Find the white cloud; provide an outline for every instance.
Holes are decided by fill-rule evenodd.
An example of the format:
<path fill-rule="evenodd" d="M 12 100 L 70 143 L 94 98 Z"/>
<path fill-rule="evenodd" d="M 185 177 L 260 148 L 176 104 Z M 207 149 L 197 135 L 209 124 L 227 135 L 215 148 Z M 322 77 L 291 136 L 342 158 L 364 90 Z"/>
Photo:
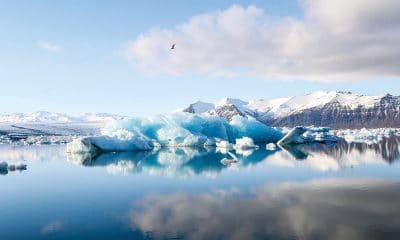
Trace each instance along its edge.
<path fill-rule="evenodd" d="M 400 37 L 400 1 L 394 0 L 371 1 L 357 0 L 352 1 L 344 0 L 304 0 L 300 2 L 305 18 L 300 20 L 289 17 L 285 18 L 276 18 L 266 15 L 264 10 L 253 6 L 246 7 L 234 5 L 224 10 L 194 16 L 186 22 L 169 29 L 152 29 L 139 35 L 129 46 L 128 54 L 138 66 L 145 70 L 158 73 L 181 74 L 193 73 L 208 74 L 218 72 L 236 73 L 240 71 L 248 71 L 268 79 L 299 79 L 316 81 L 361 80 L 400 76 L 400 49 L 398 45 Z M 172 43 L 177 43 L 174 50 L 169 49 Z"/>
<path fill-rule="evenodd" d="M 58 45 L 54 43 L 46 41 L 41 40 L 39 41 L 38 42 L 38 46 L 42 48 L 43 49 L 47 50 L 51 52 L 59 52 L 61 51 L 61 47 Z"/>

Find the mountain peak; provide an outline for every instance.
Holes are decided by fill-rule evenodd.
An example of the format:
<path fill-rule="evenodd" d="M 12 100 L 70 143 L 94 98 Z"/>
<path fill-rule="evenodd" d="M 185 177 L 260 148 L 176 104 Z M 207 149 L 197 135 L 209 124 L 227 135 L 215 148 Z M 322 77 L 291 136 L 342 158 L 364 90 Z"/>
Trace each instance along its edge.
<path fill-rule="evenodd" d="M 249 103 L 240 99 L 234 98 L 224 97 L 226 98 L 221 99 L 220 101 L 216 102 L 215 106 L 231 105 L 235 105 L 236 107 L 240 107 Z"/>
<path fill-rule="evenodd" d="M 236 115 L 240 115 L 245 117 L 249 116 L 253 117 L 266 124 L 278 126 L 309 125 L 339 127 L 388 126 L 400 126 L 400 97 L 396 97 L 389 94 L 382 96 L 373 96 L 357 94 L 347 91 L 316 91 L 304 95 L 296 96 L 267 100 L 253 100 L 248 102 L 240 99 L 231 98 L 227 97 L 222 99 L 214 104 L 208 103 L 206 110 L 201 111 L 195 108 L 192 104 L 186 109 L 193 113 L 201 113 L 216 114 L 229 120 Z M 391 100 L 390 104 L 382 104 L 381 102 Z M 388 119 L 381 120 L 383 113 Z"/>

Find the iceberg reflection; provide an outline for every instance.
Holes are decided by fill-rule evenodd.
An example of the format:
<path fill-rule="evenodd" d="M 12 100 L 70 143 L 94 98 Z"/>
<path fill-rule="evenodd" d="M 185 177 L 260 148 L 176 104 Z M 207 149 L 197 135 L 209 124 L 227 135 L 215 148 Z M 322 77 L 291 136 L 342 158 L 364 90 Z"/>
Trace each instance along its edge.
<path fill-rule="evenodd" d="M 253 149 L 246 151 L 240 150 L 222 151 L 218 148 L 163 148 L 157 151 L 122 152 L 118 153 L 105 153 L 97 155 L 89 154 L 80 154 L 72 153 L 68 154 L 68 160 L 76 164 L 86 166 L 97 166 L 106 167 L 107 171 L 113 174 L 127 174 L 144 172 L 153 175 L 159 175 L 177 177 L 187 177 L 195 175 L 201 175 L 214 177 L 221 173 L 224 169 L 250 167 L 260 163 L 290 167 L 296 167 L 305 166 L 320 171 L 335 170 L 368 164 L 387 164 L 400 159 L 400 139 L 395 137 L 385 139 L 378 144 L 371 145 L 360 143 L 349 143 L 342 141 L 332 144 L 307 144 L 278 148 L 273 151 L 263 148 Z M 233 161 L 228 164 L 224 164 L 224 160 L 233 159 L 233 155 L 238 161 Z"/>
<path fill-rule="evenodd" d="M 104 153 L 99 155 L 81 154 L 68 154 L 68 160 L 75 164 L 91 167 L 106 167 L 107 171 L 114 174 L 122 173 L 123 174 L 144 172 L 153 175 L 159 175 L 175 177 L 187 177 L 195 175 L 202 175 L 210 177 L 215 177 L 224 169 L 230 168 L 229 166 L 222 164 L 221 160 L 230 156 L 230 152 L 222 153 L 213 148 L 164 148 L 157 151 L 148 151 L 113 153 Z M 233 163 L 238 167 L 242 167 L 256 164 L 262 161 L 269 155 L 274 153 L 265 151 L 256 151 L 248 156 L 241 155 L 236 153 L 239 162 Z"/>

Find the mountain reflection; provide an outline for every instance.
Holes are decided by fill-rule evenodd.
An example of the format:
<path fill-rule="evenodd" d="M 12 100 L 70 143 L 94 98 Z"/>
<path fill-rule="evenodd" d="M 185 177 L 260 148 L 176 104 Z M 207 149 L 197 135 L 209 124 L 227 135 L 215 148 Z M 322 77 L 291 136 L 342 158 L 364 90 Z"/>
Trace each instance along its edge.
<path fill-rule="evenodd" d="M 68 160 L 76 164 L 86 166 L 96 166 L 105 167 L 109 173 L 116 174 L 128 174 L 145 172 L 149 174 L 176 177 L 187 177 L 195 175 L 203 175 L 209 177 L 215 177 L 225 169 L 235 169 L 252 166 L 262 163 L 288 167 L 306 166 L 319 171 L 335 170 L 368 164 L 387 164 L 400 159 L 400 141 L 398 137 L 394 137 L 385 139 L 378 144 L 371 145 L 359 143 L 348 143 L 344 141 L 340 141 L 334 144 L 310 144 L 298 145 L 290 147 L 280 148 L 274 151 L 269 151 L 262 147 L 256 150 L 244 151 L 239 151 L 231 150 L 231 153 L 235 154 L 240 161 L 227 165 L 222 164 L 221 160 L 225 158 L 231 158 L 229 154 L 224 150 L 213 148 L 167 148 L 156 151 L 127 152 L 119 153 L 104 153 L 99 155 L 79 154 L 68 154 Z"/>
<path fill-rule="evenodd" d="M 333 145 L 320 144 L 300 145 L 304 151 L 308 152 L 312 151 L 323 152 L 336 158 L 340 158 L 342 157 L 356 152 L 360 154 L 367 152 L 375 152 L 383 160 L 388 162 L 392 162 L 400 159 L 400 137 L 392 137 L 390 138 L 384 138 L 381 142 L 376 144 L 356 143 L 347 143 L 346 141 L 342 140 Z"/>
<path fill-rule="evenodd" d="M 397 239 L 400 234 L 400 222 L 395 219 L 400 219 L 400 183 L 375 180 L 349 180 L 331 179 L 300 183 L 286 183 L 275 185 L 266 185 L 255 189 L 249 196 L 243 195 L 237 190 L 230 190 L 199 194 L 175 193 L 166 195 L 156 194 L 149 195 L 135 202 L 128 215 L 132 229 L 150 233 L 152 239 L 165 239 L 165 235 L 178 237 L 185 239 Z"/>

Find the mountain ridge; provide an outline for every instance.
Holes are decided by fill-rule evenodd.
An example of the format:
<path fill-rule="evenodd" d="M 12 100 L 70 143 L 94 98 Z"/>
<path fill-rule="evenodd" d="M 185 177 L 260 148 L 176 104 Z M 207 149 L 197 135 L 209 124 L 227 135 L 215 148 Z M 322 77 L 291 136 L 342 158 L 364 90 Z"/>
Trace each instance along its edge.
<path fill-rule="evenodd" d="M 321 91 L 317 91 L 305 95 L 265 100 L 261 99 L 248 101 L 249 102 L 238 99 L 226 98 L 215 103 L 210 103 L 202 102 L 203 105 L 207 104 L 208 110 L 202 109 L 202 112 L 190 111 L 185 111 L 188 109 L 183 107 L 180 111 L 185 112 L 216 115 L 231 120 L 233 116 L 238 115 L 249 117 L 253 117 L 267 125 L 280 127 L 283 126 L 290 127 L 302 125 L 327 126 L 333 128 L 359 128 L 366 127 L 370 128 L 387 127 L 400 127 L 400 96 L 394 96 L 390 94 L 386 94 L 381 96 L 371 96 L 342 91 L 333 91 L 327 92 Z"/>

